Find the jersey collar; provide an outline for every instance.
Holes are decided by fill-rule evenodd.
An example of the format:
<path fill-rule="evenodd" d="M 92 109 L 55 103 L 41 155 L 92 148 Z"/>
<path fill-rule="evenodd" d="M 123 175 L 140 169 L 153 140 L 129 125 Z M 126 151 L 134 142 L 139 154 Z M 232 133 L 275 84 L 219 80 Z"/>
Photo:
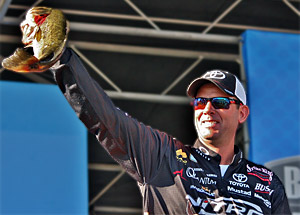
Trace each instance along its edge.
<path fill-rule="evenodd" d="M 206 156 L 211 159 L 207 159 L 209 160 L 216 161 L 214 162 L 220 163 L 221 159 L 221 157 L 219 154 L 205 146 L 202 142 L 197 139 L 194 144 L 193 148 L 195 148 L 197 152 L 201 154 L 202 156 Z M 231 164 L 231 165 L 235 165 L 234 166 L 241 162 L 242 157 L 243 159 L 243 154 L 239 147 L 235 145 L 234 147 L 234 151 L 235 155 Z"/>

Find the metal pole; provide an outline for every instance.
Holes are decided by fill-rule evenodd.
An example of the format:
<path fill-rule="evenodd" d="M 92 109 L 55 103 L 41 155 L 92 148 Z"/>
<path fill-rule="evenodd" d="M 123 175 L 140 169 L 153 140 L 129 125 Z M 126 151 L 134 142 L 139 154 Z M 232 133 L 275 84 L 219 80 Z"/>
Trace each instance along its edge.
<path fill-rule="evenodd" d="M 114 19 L 120 19 L 129 20 L 144 21 L 143 17 L 132 15 L 123 14 L 109 13 L 89 11 L 76 10 L 68 9 L 60 9 L 66 14 L 77 15 L 81 16 L 102 17 Z M 274 28 L 255 26 L 244 25 L 221 23 L 216 23 L 214 27 L 232 29 L 245 30 L 250 29 L 268 31 L 275 32 L 296 33 L 300 33 L 300 30 Z M 147 17 L 154 22 L 185 25 L 202 26 L 208 26 L 212 24 L 211 22 L 198 21 L 192 20 L 185 20 L 169 18 L 157 17 Z M 30 8 L 28 6 L 12 4 L 13 5 L 9 5 L 10 10 L 11 9 L 22 9 L 26 10 Z M 10 17 L 6 17 L 4 18 L 8 18 Z"/>
<path fill-rule="evenodd" d="M 204 56 L 199 56 L 199 58 L 191 65 L 177 78 L 174 82 L 170 84 L 170 86 L 165 89 L 161 94 L 164 95 L 168 93 L 171 89 L 175 87 L 177 83 L 178 83 L 188 74 L 202 61 L 203 57 Z"/>
<path fill-rule="evenodd" d="M 108 95 L 109 97 L 117 99 L 121 99 L 137 101 L 142 101 L 159 103 L 172 104 L 181 104 L 185 105 L 190 103 L 191 99 L 186 96 L 182 96 L 164 95 L 157 94 L 141 93 L 127 92 L 121 91 L 123 92 L 109 91 L 105 91 Z"/>
<path fill-rule="evenodd" d="M 150 19 L 134 4 L 129 0 L 123 0 L 130 6 L 142 17 L 153 27 L 155 28 L 153 29 L 160 30 L 160 28 Z"/>
<path fill-rule="evenodd" d="M 143 210 L 139 208 L 122 207 L 118 207 L 104 206 L 98 206 L 94 207 L 94 209 L 95 212 L 99 212 L 119 214 L 125 213 L 126 214 L 139 214 L 139 215 L 143 213 Z"/>
<path fill-rule="evenodd" d="M 125 173 L 125 170 L 122 170 L 116 177 L 101 190 L 94 198 L 90 201 L 89 206 L 93 205 L 96 201 L 110 189 Z"/>
<path fill-rule="evenodd" d="M 238 0 L 236 1 L 225 11 L 211 24 L 209 24 L 211 25 L 207 27 L 202 33 L 205 34 L 210 30 L 222 19 L 236 7 L 241 1 L 242 0 Z"/>
<path fill-rule="evenodd" d="M 38 5 L 42 2 L 44 1 L 42 0 L 38 0 L 28 8 L 34 7 Z M 27 12 L 27 10 L 23 12 L 19 17 L 19 18 L 23 18 L 23 15 L 24 17 Z"/>
<path fill-rule="evenodd" d="M 222 61 L 235 61 L 240 57 L 235 54 L 204 52 L 178 49 L 160 48 L 146 47 L 140 46 L 124 45 L 114 44 L 100 43 L 80 41 L 69 41 L 70 46 L 72 45 L 83 50 L 104 51 L 123 53 L 139 54 L 148 55 L 162 56 L 175 57 L 190 58 L 194 59 L 200 57 L 198 56 L 203 56 L 203 58 L 208 59 Z M 11 43 L 21 43 L 20 37 L 9 35 L 0 34 L 0 42 Z"/>
<path fill-rule="evenodd" d="M 74 31 L 83 31 L 90 32 L 105 33 L 122 35 L 135 36 L 149 37 L 167 39 L 185 40 L 190 41 L 196 41 L 209 42 L 229 44 L 238 44 L 238 37 L 234 36 L 218 35 L 214 34 L 206 35 L 197 33 L 189 32 L 184 32 L 167 30 L 163 30 L 157 31 L 157 30 L 141 28 L 129 27 L 115 26 L 109 25 L 93 24 L 74 22 L 70 22 L 70 29 Z"/>
<path fill-rule="evenodd" d="M 104 171 L 115 171 L 119 172 L 123 169 L 122 168 L 120 165 L 114 164 L 103 164 L 95 163 L 91 163 L 87 165 L 89 170 Z"/>
<path fill-rule="evenodd" d="M 116 90 L 119 92 L 122 92 L 122 90 L 115 84 L 100 70 L 89 60 L 73 45 L 70 45 L 70 46 L 81 58 L 84 62 L 85 62 L 95 71 L 109 84 Z"/>
<path fill-rule="evenodd" d="M 284 3 L 294 12 L 299 16 L 300 16 L 300 11 L 289 2 L 287 0 L 283 0 Z"/>
<path fill-rule="evenodd" d="M 241 81 L 247 93 L 247 81 L 246 74 L 244 66 L 243 55 L 243 43 L 242 38 L 239 43 L 239 54 L 240 58 L 238 62 L 240 65 L 240 71 Z M 248 119 L 247 121 L 243 123 L 242 132 L 243 130 L 244 144 L 244 153 L 246 158 L 248 158 L 249 154 L 250 142 L 249 132 L 248 123 Z"/>
<path fill-rule="evenodd" d="M 0 21 L 3 19 L 6 13 L 8 8 L 11 3 L 11 0 L 1 0 L 0 3 Z"/>

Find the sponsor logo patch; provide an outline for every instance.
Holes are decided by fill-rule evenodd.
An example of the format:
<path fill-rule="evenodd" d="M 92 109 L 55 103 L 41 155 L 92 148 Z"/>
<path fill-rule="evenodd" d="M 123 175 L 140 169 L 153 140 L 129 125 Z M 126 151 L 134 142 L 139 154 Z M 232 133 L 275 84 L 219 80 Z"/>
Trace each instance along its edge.
<path fill-rule="evenodd" d="M 233 193 L 239 195 L 250 197 L 251 197 L 251 191 L 247 191 L 239 189 L 233 188 L 235 187 L 227 186 L 227 188 L 228 192 Z"/>
<path fill-rule="evenodd" d="M 219 177 L 215 174 L 205 174 L 209 177 Z"/>
<path fill-rule="evenodd" d="M 224 73 L 218 70 L 212 70 L 214 71 L 210 71 L 206 73 L 203 77 L 204 78 L 220 79 L 224 79 L 226 76 Z"/>
<path fill-rule="evenodd" d="M 236 181 L 229 181 L 229 184 L 232 186 L 237 186 L 243 188 L 250 188 L 250 186 L 249 185 L 244 183 L 245 182 L 247 182 L 248 178 L 245 174 L 239 173 L 234 173 L 233 175 L 233 179 Z"/>
<path fill-rule="evenodd" d="M 176 151 L 176 157 L 178 161 L 183 163 L 186 164 L 187 162 L 186 158 L 187 160 L 187 154 L 186 153 L 181 150 L 183 149 L 180 149 Z"/>
<path fill-rule="evenodd" d="M 185 180 L 186 181 L 187 181 L 183 176 L 183 169 L 179 170 L 181 171 L 174 171 L 173 174 L 175 175 L 179 175 L 180 177 L 181 178 Z"/>
<path fill-rule="evenodd" d="M 264 198 L 258 194 L 256 193 L 254 193 L 254 197 L 255 197 L 262 200 L 264 203 L 268 208 L 271 208 L 271 202 L 268 200 Z"/>
<path fill-rule="evenodd" d="M 275 190 L 271 190 L 268 185 L 266 186 L 262 184 L 258 183 L 256 183 L 255 190 L 254 188 L 255 192 L 257 192 L 271 195 L 274 191 Z"/>
<path fill-rule="evenodd" d="M 264 168 L 260 168 L 255 166 L 250 167 L 247 163 L 247 171 L 248 175 L 252 175 L 259 178 L 259 179 L 263 181 L 267 181 L 269 184 L 269 186 L 272 180 L 273 174 L 273 172 L 268 170 Z"/>
<path fill-rule="evenodd" d="M 186 174 L 187 176 L 196 180 L 201 184 L 205 185 L 209 184 L 213 184 L 216 185 L 216 181 L 211 179 L 212 178 L 206 177 L 199 177 L 197 174 L 197 172 L 201 172 L 205 171 L 201 168 L 194 168 L 188 167 L 186 171 Z"/>
<path fill-rule="evenodd" d="M 209 200 L 198 197 L 195 199 L 189 195 L 187 195 L 186 198 L 190 203 L 193 206 L 198 208 L 196 212 L 199 214 L 211 214 L 211 212 L 215 212 L 212 214 L 224 214 L 224 213 L 228 214 L 232 214 L 259 215 L 263 215 L 263 212 L 260 206 L 248 201 L 238 199 L 221 197 L 214 199 L 209 199 Z M 213 210 L 211 210 L 209 206 L 211 206 Z"/>
<path fill-rule="evenodd" d="M 214 197 L 215 195 L 215 194 L 210 192 L 210 190 L 206 187 L 200 186 L 202 187 L 198 187 L 194 185 L 192 185 L 191 184 L 190 189 L 193 189 L 200 193 L 203 193 L 208 196 Z"/>
<path fill-rule="evenodd" d="M 243 183 L 247 181 L 248 180 L 247 176 L 241 173 L 234 173 L 233 175 L 233 179 L 238 182 L 241 183 Z"/>
<path fill-rule="evenodd" d="M 207 160 L 210 161 L 210 157 L 208 155 L 207 153 L 206 155 L 204 151 L 203 153 L 200 149 L 196 149 L 196 152 L 201 156 Z M 201 148 L 205 149 L 202 147 L 201 147 Z M 207 151 L 207 150 L 206 149 L 206 151 Z"/>

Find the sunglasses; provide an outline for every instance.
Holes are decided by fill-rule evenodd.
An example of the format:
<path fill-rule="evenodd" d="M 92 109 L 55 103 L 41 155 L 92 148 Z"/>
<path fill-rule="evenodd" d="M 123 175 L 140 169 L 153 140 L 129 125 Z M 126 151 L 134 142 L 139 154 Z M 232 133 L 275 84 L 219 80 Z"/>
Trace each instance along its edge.
<path fill-rule="evenodd" d="M 232 104 L 238 104 L 242 105 L 242 101 L 241 103 L 239 100 L 226 97 L 221 97 L 207 98 L 199 97 L 194 99 L 194 110 L 203 109 L 205 108 L 209 100 L 211 102 L 212 106 L 216 109 L 229 109 L 229 105 Z"/>

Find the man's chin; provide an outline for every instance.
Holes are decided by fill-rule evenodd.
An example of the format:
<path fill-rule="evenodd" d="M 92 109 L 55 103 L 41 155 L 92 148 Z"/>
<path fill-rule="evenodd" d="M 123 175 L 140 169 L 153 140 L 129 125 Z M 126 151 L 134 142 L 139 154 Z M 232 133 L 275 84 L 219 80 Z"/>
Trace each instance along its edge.
<path fill-rule="evenodd" d="M 219 131 L 218 130 L 210 129 L 204 129 L 206 130 L 202 129 L 204 130 L 200 131 L 200 135 L 202 138 L 202 139 L 210 141 L 215 140 L 218 136 Z"/>

